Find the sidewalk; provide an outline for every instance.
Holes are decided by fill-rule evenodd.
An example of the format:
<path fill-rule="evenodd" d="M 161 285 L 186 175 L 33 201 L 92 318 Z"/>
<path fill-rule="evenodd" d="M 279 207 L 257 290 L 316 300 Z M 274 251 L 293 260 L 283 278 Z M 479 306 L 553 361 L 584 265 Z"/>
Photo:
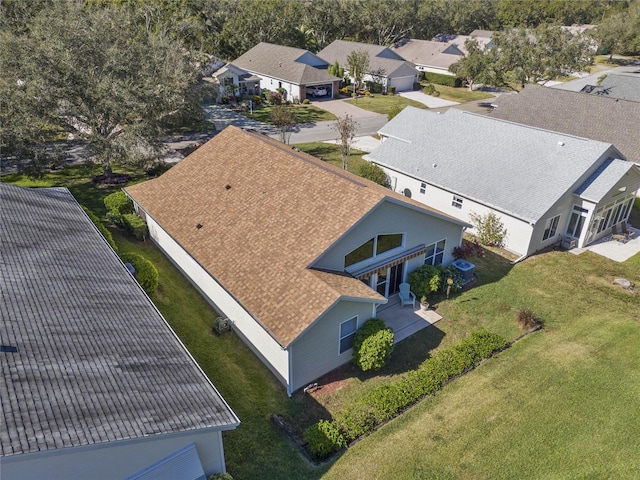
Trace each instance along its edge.
<path fill-rule="evenodd" d="M 460 104 L 457 102 L 455 102 L 428 95 L 420 91 L 410 91 L 406 92 L 399 92 L 398 95 L 408 99 L 416 101 L 425 105 L 430 108 L 440 108 L 453 106 Z"/>

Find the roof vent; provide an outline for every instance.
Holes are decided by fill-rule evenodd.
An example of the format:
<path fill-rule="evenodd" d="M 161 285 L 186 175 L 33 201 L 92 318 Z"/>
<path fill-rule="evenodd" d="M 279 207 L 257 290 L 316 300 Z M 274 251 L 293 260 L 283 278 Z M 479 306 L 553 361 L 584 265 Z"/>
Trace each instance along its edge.
<path fill-rule="evenodd" d="M 436 168 L 438 165 L 435 163 L 433 163 L 432 166 L 434 168 Z"/>
<path fill-rule="evenodd" d="M 224 188 L 227 190 L 230 190 L 232 188 L 230 184 L 226 184 Z"/>
<path fill-rule="evenodd" d="M 566 144 L 562 141 L 558 141 L 558 146 L 562 147 L 563 146 Z"/>

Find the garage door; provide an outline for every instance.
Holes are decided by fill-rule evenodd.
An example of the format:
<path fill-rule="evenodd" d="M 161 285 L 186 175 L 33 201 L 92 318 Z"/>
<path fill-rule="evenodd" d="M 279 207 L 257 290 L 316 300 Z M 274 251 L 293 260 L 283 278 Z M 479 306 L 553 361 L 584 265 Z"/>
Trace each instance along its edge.
<path fill-rule="evenodd" d="M 400 91 L 413 90 L 413 85 L 415 78 L 414 76 L 408 76 L 406 77 L 396 77 L 389 80 L 388 86 L 395 86 L 396 91 Z"/>

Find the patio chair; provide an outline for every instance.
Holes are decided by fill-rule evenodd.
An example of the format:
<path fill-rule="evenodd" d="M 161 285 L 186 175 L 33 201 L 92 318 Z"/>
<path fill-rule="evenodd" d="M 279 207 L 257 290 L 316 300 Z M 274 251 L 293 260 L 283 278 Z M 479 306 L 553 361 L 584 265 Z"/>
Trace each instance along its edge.
<path fill-rule="evenodd" d="M 611 226 L 612 230 L 611 239 L 622 243 L 626 242 L 626 237 L 625 235 L 621 233 L 617 233 L 617 225 Z"/>
<path fill-rule="evenodd" d="M 415 305 L 416 297 L 414 293 L 410 291 L 410 285 L 407 283 L 401 283 L 399 286 L 399 297 L 401 301 L 401 309 L 406 305 L 411 304 L 415 310 Z"/>
<path fill-rule="evenodd" d="M 634 230 L 629 230 L 626 222 L 623 222 L 621 227 L 621 231 L 622 233 L 625 237 L 625 241 L 628 241 L 634 236 L 635 232 Z"/>

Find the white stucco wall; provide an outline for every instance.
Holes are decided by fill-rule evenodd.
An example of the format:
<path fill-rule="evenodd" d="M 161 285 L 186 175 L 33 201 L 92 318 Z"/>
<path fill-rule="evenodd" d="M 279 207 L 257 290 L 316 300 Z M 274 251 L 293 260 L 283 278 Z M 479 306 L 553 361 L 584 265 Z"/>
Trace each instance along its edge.
<path fill-rule="evenodd" d="M 149 230 L 150 237 L 168 257 L 199 290 L 203 296 L 215 306 L 224 316 L 229 318 L 234 328 L 243 338 L 273 373 L 286 385 L 289 378 L 289 365 L 288 352 L 282 348 L 264 328 L 243 308 L 241 304 L 212 277 L 179 245 L 159 226 L 152 217 L 146 214 L 146 219 Z"/>
<path fill-rule="evenodd" d="M 299 85 L 288 82 L 281 80 L 270 78 L 266 78 L 259 74 L 255 74 L 261 77 L 260 83 L 260 87 L 262 90 L 275 91 L 281 86 L 283 88 L 287 91 L 287 96 L 286 100 L 293 101 L 296 96 L 299 100 L 301 98 L 300 89 Z"/>
<path fill-rule="evenodd" d="M 157 462 L 194 442 L 206 475 L 226 471 L 221 431 L 201 431 L 199 432 L 151 436 L 142 439 L 114 442 L 107 442 L 98 445 L 75 447 L 4 457 L 0 460 L 0 477 L 5 480 L 52 479 L 77 480 L 109 480 L 126 478 Z"/>

